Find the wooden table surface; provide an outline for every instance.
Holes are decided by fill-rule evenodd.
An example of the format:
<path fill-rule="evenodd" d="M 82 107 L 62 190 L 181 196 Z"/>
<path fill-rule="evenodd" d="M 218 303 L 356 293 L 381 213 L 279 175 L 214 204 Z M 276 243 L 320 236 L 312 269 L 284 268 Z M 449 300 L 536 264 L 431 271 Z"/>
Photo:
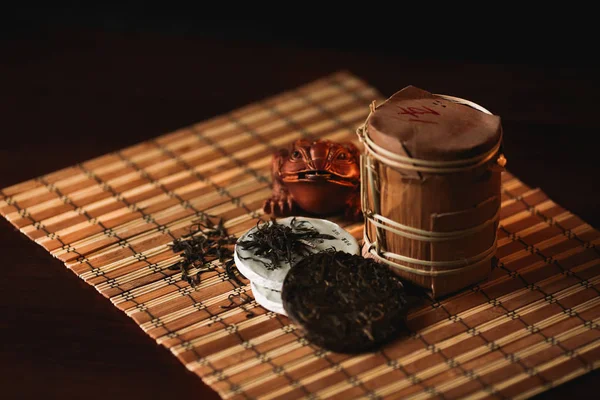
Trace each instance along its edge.
<path fill-rule="evenodd" d="M 552 199 L 600 229 L 600 195 L 598 187 L 598 147 L 590 142 L 597 137 L 597 70 L 592 66 L 572 65 L 480 63 L 443 58 L 436 60 L 405 57 L 397 53 L 332 50 L 239 40 L 152 33 L 137 34 L 83 30 L 62 30 L 41 34 L 23 35 L 0 41 L 0 109 L 0 188 L 77 163 L 208 118 L 345 68 L 387 95 L 410 84 L 439 93 L 458 96 L 475 101 L 502 117 L 509 170 L 530 186 L 540 186 Z M 2 219 L 0 223 L 0 251 L 3 256 L 0 283 L 0 385 L 2 398 L 171 399 L 195 398 L 214 399 L 219 398 L 165 349 L 148 337 L 123 313 L 49 255 Z M 545 399 L 584 395 L 592 389 L 600 373 L 591 373 L 538 396 Z"/>

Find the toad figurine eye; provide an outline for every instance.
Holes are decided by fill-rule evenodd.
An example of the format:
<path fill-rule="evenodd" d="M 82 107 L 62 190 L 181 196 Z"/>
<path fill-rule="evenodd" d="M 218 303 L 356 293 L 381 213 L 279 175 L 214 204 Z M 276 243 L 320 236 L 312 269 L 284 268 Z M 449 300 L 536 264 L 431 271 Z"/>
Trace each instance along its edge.
<path fill-rule="evenodd" d="M 335 214 L 344 211 L 346 217 L 352 220 L 362 220 L 362 214 L 360 202 L 360 171 L 359 167 L 360 151 L 352 142 L 339 143 L 326 140 L 315 140 L 299 139 L 291 144 L 291 148 L 279 150 L 273 157 L 272 162 L 273 189 L 271 198 L 265 201 L 263 209 L 265 213 L 278 217 L 293 215 L 299 209 L 311 214 L 322 216 Z"/>
<path fill-rule="evenodd" d="M 339 154 L 338 153 L 337 160 L 346 160 L 348 159 L 348 155 L 344 152 L 343 152 Z"/>

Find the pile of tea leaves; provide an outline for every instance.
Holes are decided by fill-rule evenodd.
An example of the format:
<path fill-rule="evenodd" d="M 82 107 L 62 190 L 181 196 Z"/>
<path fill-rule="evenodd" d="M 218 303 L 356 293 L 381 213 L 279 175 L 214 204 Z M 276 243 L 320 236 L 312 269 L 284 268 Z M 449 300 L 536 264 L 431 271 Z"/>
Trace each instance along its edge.
<path fill-rule="evenodd" d="M 331 235 L 320 233 L 306 221 L 299 221 L 292 217 L 289 225 L 284 225 L 279 223 L 274 218 L 270 221 L 259 224 L 253 232 L 248 234 L 247 238 L 238 242 L 237 245 L 242 249 L 253 253 L 257 257 L 240 257 L 243 259 L 251 259 L 259 262 L 265 265 L 268 270 L 274 270 L 280 267 L 282 263 L 286 262 L 291 265 L 298 260 L 313 253 L 317 243 L 327 240 L 336 239 Z"/>
<path fill-rule="evenodd" d="M 377 263 L 372 259 L 340 251 L 324 250 L 302 259 L 290 269 L 283 283 L 282 294 L 283 307 L 292 321 L 303 329 L 307 339 L 320 346 L 332 351 L 346 353 L 358 353 L 372 350 L 394 339 L 402 332 L 406 331 L 405 319 L 409 306 L 409 300 L 403 283 L 387 266 Z"/>
<path fill-rule="evenodd" d="M 215 270 L 216 266 L 213 262 L 217 260 L 224 265 L 228 278 L 241 286 L 245 285 L 237 276 L 238 272 L 233 259 L 233 246 L 238 238 L 229 234 L 226 229 L 222 218 L 216 223 L 209 218 L 204 216 L 199 220 L 194 220 L 189 233 L 174 241 L 172 245 L 172 251 L 176 253 L 182 252 L 182 259 L 168 269 L 173 270 L 181 270 L 181 279 L 194 287 L 199 283 L 201 274 L 206 272 Z M 193 268 L 198 270 L 192 273 Z"/>

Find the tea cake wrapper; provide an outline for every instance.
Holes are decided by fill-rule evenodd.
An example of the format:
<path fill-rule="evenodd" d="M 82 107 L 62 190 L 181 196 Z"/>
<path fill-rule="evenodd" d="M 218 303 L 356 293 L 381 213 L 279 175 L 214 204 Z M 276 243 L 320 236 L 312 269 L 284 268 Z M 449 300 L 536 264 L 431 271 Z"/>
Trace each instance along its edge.
<path fill-rule="evenodd" d="M 281 291 L 270 289 L 259 285 L 254 282 L 251 282 L 251 289 L 257 303 L 266 309 L 273 312 L 288 316 L 283 306 L 281 294 Z"/>

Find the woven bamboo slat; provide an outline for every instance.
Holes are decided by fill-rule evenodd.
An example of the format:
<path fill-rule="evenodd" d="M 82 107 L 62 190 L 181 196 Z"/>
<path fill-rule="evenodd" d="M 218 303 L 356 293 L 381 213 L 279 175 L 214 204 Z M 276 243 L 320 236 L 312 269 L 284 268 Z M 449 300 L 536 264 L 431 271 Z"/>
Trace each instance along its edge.
<path fill-rule="evenodd" d="M 231 281 L 218 261 L 195 288 L 181 280 L 181 272 L 168 269 L 181 257 L 171 251 L 170 243 L 188 232 L 194 221 L 206 213 L 222 217 L 229 232 L 238 236 L 264 218 L 261 205 L 270 194 L 270 153 L 300 137 L 350 140 L 359 145 L 355 130 L 368 114 L 370 102 L 384 99 L 374 88 L 347 72 L 339 72 L 273 97 L 116 152 L 0 190 L 0 214 L 103 295 L 225 399 L 364 398 L 490 398 L 496 395 L 525 399 L 600 367 L 600 233 L 546 196 L 541 189 L 528 187 L 508 171 L 502 174 L 502 202 L 497 252 L 500 262 L 488 280 L 436 302 L 427 300 L 408 315 L 410 334 L 373 353 L 352 356 L 329 352 L 311 344 L 286 317 L 267 311 L 254 301 L 250 287 Z M 364 225 L 332 217 L 361 242 Z"/>

